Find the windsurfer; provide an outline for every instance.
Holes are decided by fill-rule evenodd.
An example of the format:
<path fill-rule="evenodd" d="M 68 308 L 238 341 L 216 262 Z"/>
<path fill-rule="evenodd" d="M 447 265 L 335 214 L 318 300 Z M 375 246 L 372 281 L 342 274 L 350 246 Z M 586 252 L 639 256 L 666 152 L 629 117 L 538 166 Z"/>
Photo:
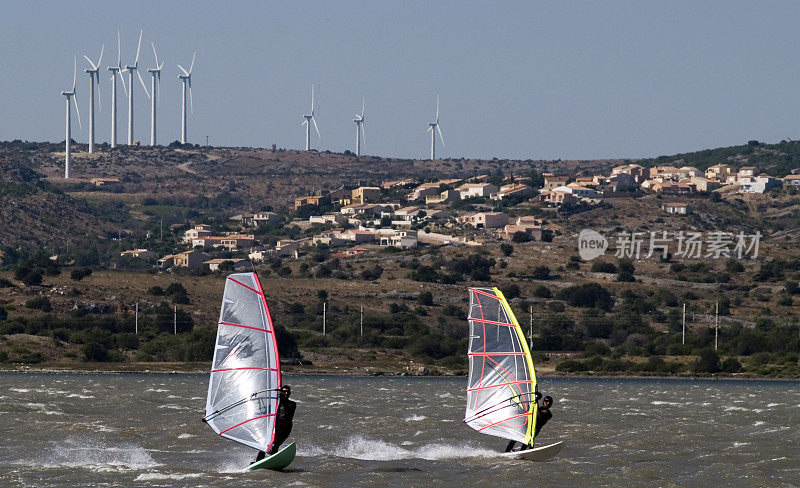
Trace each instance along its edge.
<path fill-rule="evenodd" d="M 256 461 L 259 461 L 267 455 L 272 455 L 278 452 L 279 447 L 290 435 L 293 425 L 293 418 L 296 408 L 296 402 L 289 399 L 291 392 L 291 387 L 288 385 L 283 385 L 279 391 L 279 400 L 277 410 L 274 441 L 267 452 L 259 451 Z"/>
<path fill-rule="evenodd" d="M 553 416 L 553 415 L 550 409 L 553 403 L 553 399 L 550 395 L 542 397 L 541 393 L 535 392 L 537 404 L 540 398 L 542 400 L 542 404 L 538 408 L 537 412 L 536 425 L 534 434 L 534 438 L 538 435 L 541 429 Z M 505 452 L 511 452 L 514 448 L 517 442 L 511 439 L 506 447 Z M 522 444 L 520 450 L 524 450 L 532 448 L 532 444 L 530 445 Z"/>

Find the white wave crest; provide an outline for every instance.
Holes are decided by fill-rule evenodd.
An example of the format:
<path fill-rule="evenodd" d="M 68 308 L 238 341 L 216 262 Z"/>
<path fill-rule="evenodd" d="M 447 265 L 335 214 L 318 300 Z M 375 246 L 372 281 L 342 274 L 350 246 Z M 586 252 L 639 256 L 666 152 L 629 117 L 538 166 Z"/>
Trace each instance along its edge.
<path fill-rule="evenodd" d="M 657 400 L 651 402 L 652 405 L 661 406 L 661 405 L 672 406 L 682 406 L 683 404 L 675 402 L 661 401 Z"/>
<path fill-rule="evenodd" d="M 178 439 L 183 439 L 195 437 L 195 435 L 186 433 L 183 433 L 178 436 Z"/>
<path fill-rule="evenodd" d="M 382 461 L 406 459 L 421 459 L 430 460 L 459 459 L 467 457 L 482 457 L 486 458 L 497 456 L 497 452 L 491 450 L 462 445 L 453 445 L 437 443 L 424 445 L 414 448 L 406 448 L 380 440 L 372 439 L 362 435 L 355 435 L 347 438 L 342 448 L 331 452 L 336 456 L 364 460 Z"/>
<path fill-rule="evenodd" d="M 139 446 L 133 444 L 121 443 L 113 445 L 87 438 L 69 438 L 62 444 L 55 447 L 52 453 L 40 463 L 46 467 L 61 467 L 80 468 L 96 472 L 116 472 L 147 469 L 162 465 L 154 460 L 146 450 Z"/>
<path fill-rule="evenodd" d="M 403 419 L 407 422 L 416 421 L 421 421 L 426 419 L 427 417 L 423 415 L 419 415 L 413 414 L 409 416 L 408 416 Z"/>
<path fill-rule="evenodd" d="M 170 474 L 154 472 L 152 473 L 144 473 L 139 475 L 135 480 L 136 481 L 170 480 L 174 480 L 193 479 L 203 477 L 203 473 Z"/>

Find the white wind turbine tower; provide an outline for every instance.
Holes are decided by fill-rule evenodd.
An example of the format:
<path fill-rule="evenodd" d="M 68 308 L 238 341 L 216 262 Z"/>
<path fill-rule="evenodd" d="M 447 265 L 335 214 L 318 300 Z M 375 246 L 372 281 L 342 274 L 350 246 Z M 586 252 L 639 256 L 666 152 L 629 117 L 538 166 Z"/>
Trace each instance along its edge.
<path fill-rule="evenodd" d="M 133 74 L 135 71 L 147 96 L 150 97 L 145 84 L 138 70 L 138 63 L 140 52 L 142 33 L 140 29 L 140 34 L 135 61 L 133 65 L 127 65 L 125 69 L 129 74 L 129 84 L 131 88 L 128 92 L 128 145 L 134 145 L 134 119 L 133 96 Z"/>
<path fill-rule="evenodd" d="M 356 118 L 353 120 L 356 125 L 356 147 L 355 154 L 360 157 L 361 151 L 362 138 L 365 144 L 364 122 L 365 124 L 365 99 L 362 99 L 362 110 L 361 114 L 354 114 Z"/>
<path fill-rule="evenodd" d="M 187 144 L 187 118 L 186 105 L 187 85 L 188 87 L 188 91 L 191 111 L 193 114 L 193 104 L 191 84 L 191 76 L 195 60 L 196 52 L 194 52 L 192 60 L 189 70 L 185 70 L 181 65 L 177 65 L 181 72 L 178 76 L 182 84 L 182 104 L 181 127 L 181 144 Z"/>
<path fill-rule="evenodd" d="M 94 86 L 97 82 L 99 108 L 101 111 L 100 82 L 99 71 L 104 49 L 104 44 L 101 48 L 101 52 L 97 64 L 93 63 L 90 58 L 86 55 L 83 56 L 91 66 L 91 69 L 85 69 L 85 72 L 89 74 L 90 81 L 89 100 L 89 140 L 88 153 L 94 153 L 95 132 L 94 95 Z"/>
<path fill-rule="evenodd" d="M 156 116 L 157 102 L 160 103 L 160 76 L 163 65 L 163 61 L 159 64 L 157 55 L 154 43 L 150 42 L 153 48 L 156 68 L 151 68 L 147 70 L 152 75 L 151 88 L 151 146 L 155 146 L 157 144 L 156 125 Z"/>
<path fill-rule="evenodd" d="M 322 139 L 315 119 L 315 101 L 314 86 L 312 83 L 311 113 L 303 115 L 304 120 L 301 125 L 306 125 L 306 140 L 305 149 L 306 151 L 310 150 L 311 130 L 310 128 L 313 121 L 313 123 L 319 139 Z"/>
<path fill-rule="evenodd" d="M 442 133 L 439 127 L 439 97 L 437 94 L 436 113 L 435 122 L 429 123 L 429 127 L 428 131 L 431 132 L 431 154 L 430 159 L 432 160 L 436 159 L 435 144 L 436 136 L 436 132 L 438 132 L 443 146 L 445 146 Z"/>
<path fill-rule="evenodd" d="M 112 83 L 112 96 L 111 119 L 111 148 L 117 148 L 117 102 L 116 79 L 117 75 L 120 74 L 123 69 L 121 65 L 121 56 L 120 35 L 118 29 L 118 61 L 116 66 L 110 66 L 106 68 L 112 73 L 111 79 Z M 124 76 L 120 75 L 123 86 L 123 90 L 127 93 L 125 85 Z"/>
<path fill-rule="evenodd" d="M 76 67 L 77 67 L 76 56 L 74 56 L 74 68 L 72 91 L 62 91 L 61 94 L 66 97 L 66 116 L 65 169 L 65 179 L 70 179 L 71 147 L 71 117 L 70 98 L 74 96 L 73 100 L 78 118 L 79 125 L 82 129 L 77 100 L 76 84 L 77 80 L 76 75 L 77 74 Z"/>

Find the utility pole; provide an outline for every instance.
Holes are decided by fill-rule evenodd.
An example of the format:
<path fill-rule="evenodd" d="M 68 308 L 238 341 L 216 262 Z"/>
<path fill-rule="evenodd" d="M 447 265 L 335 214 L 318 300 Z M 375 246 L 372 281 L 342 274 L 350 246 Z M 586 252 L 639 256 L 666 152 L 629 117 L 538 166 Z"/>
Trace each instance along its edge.
<path fill-rule="evenodd" d="M 529 328 L 529 348 L 532 349 L 532 343 L 533 327 L 533 323 L 532 304 L 529 308 L 530 321 Z"/>
<path fill-rule="evenodd" d="M 160 241 L 163 242 L 163 217 L 160 221 Z"/>
<path fill-rule="evenodd" d="M 326 308 L 327 302 L 323 302 L 323 336 L 327 335 L 326 334 Z"/>
<path fill-rule="evenodd" d="M 682 329 L 682 344 L 685 345 L 686 322 L 686 305 L 684 302 L 683 307 L 683 317 L 682 322 L 683 324 Z"/>
<path fill-rule="evenodd" d="M 361 306 L 360 309 L 360 337 L 363 338 L 363 306 Z"/>
<path fill-rule="evenodd" d="M 177 307 L 175 304 L 174 309 L 173 323 L 174 327 L 174 334 L 177 335 Z"/>
<path fill-rule="evenodd" d="M 206 146 L 210 145 L 209 144 L 209 137 L 210 136 L 206 135 Z"/>
<path fill-rule="evenodd" d="M 138 337 L 138 310 L 139 312 L 138 300 L 135 304 L 135 333 Z"/>
<path fill-rule="evenodd" d="M 719 329 L 718 322 L 719 304 L 717 300 L 716 304 L 715 321 L 715 351 L 717 350 L 718 346 L 718 333 Z"/>

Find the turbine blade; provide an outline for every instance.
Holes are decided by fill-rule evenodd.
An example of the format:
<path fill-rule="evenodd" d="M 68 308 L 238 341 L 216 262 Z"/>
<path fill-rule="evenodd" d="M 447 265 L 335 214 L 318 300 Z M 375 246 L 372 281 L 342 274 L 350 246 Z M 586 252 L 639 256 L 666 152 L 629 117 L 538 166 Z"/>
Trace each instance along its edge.
<path fill-rule="evenodd" d="M 160 86 L 160 70 L 157 74 L 156 86 L 157 92 L 157 98 L 156 103 L 160 108 L 160 93 L 161 95 Z"/>
<path fill-rule="evenodd" d="M 443 146 L 445 146 L 445 143 L 443 137 L 442 132 L 438 124 L 437 123 L 436 128 L 439 134 L 440 138 L 441 141 Z"/>
<path fill-rule="evenodd" d="M 124 78 L 124 75 L 122 75 L 122 71 L 120 71 L 120 78 L 122 82 L 123 88 L 123 90 L 126 96 L 127 96 L 127 90 Z"/>
<path fill-rule="evenodd" d="M 153 49 L 155 58 L 156 69 L 158 69 L 158 59 L 156 50 L 153 42 L 151 42 L 151 45 Z"/>
<path fill-rule="evenodd" d="M 365 98 L 362 98 L 362 110 L 361 115 L 362 121 L 364 116 L 365 110 Z"/>
<path fill-rule="evenodd" d="M 76 55 L 74 55 L 74 68 L 73 85 L 72 89 L 73 93 L 76 93 L 76 82 L 77 80 L 76 75 L 77 71 L 76 70 L 77 64 L 76 59 Z"/>
<path fill-rule="evenodd" d="M 189 74 L 181 65 L 177 65 L 178 68 L 182 71 L 185 76 L 189 76 Z"/>
<path fill-rule="evenodd" d="M 139 80 L 140 80 L 141 84 L 143 87 L 148 98 L 150 98 L 150 95 L 145 83 L 144 82 L 139 71 L 137 69 L 136 71 L 137 75 Z"/>
<path fill-rule="evenodd" d="M 362 144 L 364 147 L 365 149 L 366 145 L 366 140 L 365 133 L 364 124 L 363 121 L 360 125 L 361 132 L 362 138 Z"/>
<path fill-rule="evenodd" d="M 104 51 L 104 45 L 105 44 L 101 45 L 101 51 L 100 56 L 98 60 L 97 65 L 95 68 L 96 70 L 101 64 L 101 63 Z"/>
<path fill-rule="evenodd" d="M 188 89 L 190 98 L 190 108 L 192 115 L 193 113 L 193 100 L 191 84 L 191 78 L 189 78 L 189 85 Z"/>
<path fill-rule="evenodd" d="M 312 88 L 311 107 L 311 112 L 309 112 L 313 115 L 314 114 L 315 100 L 314 84 L 312 82 Z"/>
<path fill-rule="evenodd" d="M 121 66 L 121 49 L 120 36 L 120 32 L 118 28 L 118 61 L 117 65 L 118 67 Z"/>
<path fill-rule="evenodd" d="M 192 62 L 191 62 L 189 70 L 188 75 L 191 75 L 192 69 L 193 71 L 193 67 L 195 60 L 196 52 L 194 52 L 193 55 Z"/>
<path fill-rule="evenodd" d="M 321 135 L 318 128 L 316 121 L 314 117 L 312 117 L 311 120 L 313 122 L 317 135 L 318 133 L 318 138 L 321 139 Z"/>
<path fill-rule="evenodd" d="M 439 117 L 439 97 L 437 94 L 436 103 L 436 114 L 435 121 L 438 125 Z"/>
<path fill-rule="evenodd" d="M 95 74 L 97 81 L 98 99 L 99 111 L 102 111 L 102 98 L 100 90 L 100 79 L 99 72 Z M 99 61 L 98 64 L 99 66 Z"/>
<path fill-rule="evenodd" d="M 97 65 L 96 67 L 95 65 L 88 56 L 84 54 L 84 57 L 87 61 L 92 67 L 92 69 L 97 69 Z"/>
<path fill-rule="evenodd" d="M 74 93 L 73 97 L 73 101 L 75 106 L 77 116 L 79 124 L 79 126 L 82 130 L 82 125 L 79 110 L 77 98 L 77 93 Z"/>
<path fill-rule="evenodd" d="M 308 119 L 304 118 L 303 122 L 301 122 L 301 126 L 303 125 L 307 125 L 308 121 Z"/>
<path fill-rule="evenodd" d="M 138 62 L 140 53 L 140 51 L 142 36 L 143 31 L 141 29 L 137 48 L 137 52 L 135 60 L 134 66 L 138 66 Z"/>

